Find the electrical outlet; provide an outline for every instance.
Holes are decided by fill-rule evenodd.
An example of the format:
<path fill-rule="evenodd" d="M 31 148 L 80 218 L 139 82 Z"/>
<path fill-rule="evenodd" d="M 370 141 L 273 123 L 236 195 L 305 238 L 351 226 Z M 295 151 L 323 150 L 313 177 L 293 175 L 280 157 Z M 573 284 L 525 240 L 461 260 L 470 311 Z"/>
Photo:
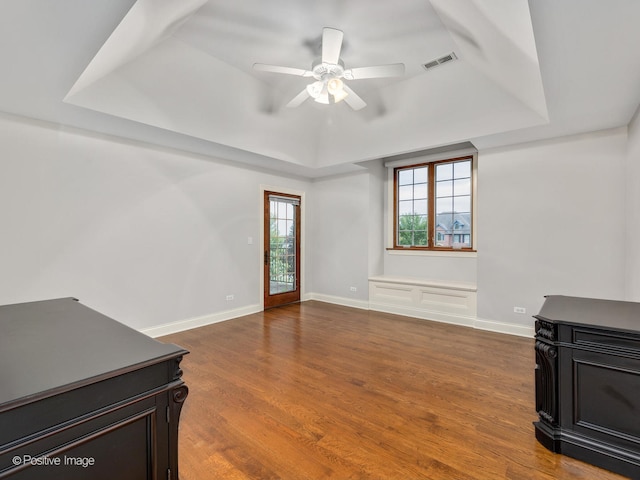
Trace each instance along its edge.
<path fill-rule="evenodd" d="M 232 293 L 231 295 L 227 295 L 226 297 L 226 301 L 232 301 L 234 300 L 234 296 Z"/>
<path fill-rule="evenodd" d="M 355 286 L 351 286 L 350 289 L 351 292 L 357 292 L 357 288 Z"/>
<path fill-rule="evenodd" d="M 513 308 L 514 313 L 523 314 L 527 313 L 526 312 L 526 308 L 522 307 L 517 307 L 517 306 Z"/>

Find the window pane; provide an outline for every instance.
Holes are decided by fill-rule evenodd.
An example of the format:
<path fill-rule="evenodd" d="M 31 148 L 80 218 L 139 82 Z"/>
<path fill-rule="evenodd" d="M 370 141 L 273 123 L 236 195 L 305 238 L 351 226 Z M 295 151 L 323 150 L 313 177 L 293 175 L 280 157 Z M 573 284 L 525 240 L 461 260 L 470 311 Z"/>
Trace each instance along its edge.
<path fill-rule="evenodd" d="M 454 239 L 454 243 L 458 244 L 456 246 L 467 248 L 471 247 L 469 239 L 471 237 L 468 235 L 456 235 L 456 238 Z"/>
<path fill-rule="evenodd" d="M 436 213 L 439 214 L 447 212 L 453 212 L 453 198 L 451 197 L 445 197 L 443 198 L 438 198 L 436 201 Z"/>
<path fill-rule="evenodd" d="M 277 223 L 278 229 L 278 235 L 279 237 L 283 237 L 287 235 L 287 224 L 286 220 L 282 219 L 278 219 Z"/>
<path fill-rule="evenodd" d="M 281 201 L 271 200 L 270 205 L 271 228 L 270 235 L 270 260 L 269 267 L 270 295 L 296 290 L 295 278 L 296 260 L 294 251 L 295 249 L 295 208 L 293 204 Z"/>
<path fill-rule="evenodd" d="M 412 245 L 412 232 L 410 231 L 399 231 L 398 238 L 398 244 L 401 245 Z"/>
<path fill-rule="evenodd" d="M 436 235 L 435 246 L 442 247 L 450 246 L 450 236 L 446 234 L 443 232 L 437 232 Z"/>
<path fill-rule="evenodd" d="M 454 197 L 454 212 L 460 213 L 463 212 L 470 212 L 470 207 L 471 205 L 470 200 L 470 196 L 462 196 L 458 197 Z"/>
<path fill-rule="evenodd" d="M 414 234 L 414 245 L 419 246 L 426 246 L 427 244 L 427 232 L 425 231 L 416 231 Z"/>
<path fill-rule="evenodd" d="M 427 246 L 427 230 L 428 226 L 427 219 L 427 215 L 419 215 L 407 215 L 399 216 L 398 227 L 397 225 L 398 235 L 398 244 L 405 246 Z"/>
<path fill-rule="evenodd" d="M 471 195 L 471 184 L 470 179 L 462 179 L 460 180 L 455 180 L 453 184 L 453 189 L 454 195 Z"/>
<path fill-rule="evenodd" d="M 407 231 L 414 230 L 414 215 L 408 215 L 400 217 L 398 228 L 399 231 Z"/>
<path fill-rule="evenodd" d="M 453 229 L 453 222 L 454 216 L 450 212 L 446 214 L 441 214 L 437 215 L 436 226 L 437 226 L 437 230 L 441 231 L 446 234 L 450 233 Z"/>
<path fill-rule="evenodd" d="M 452 179 L 453 177 L 453 164 L 449 163 L 439 164 L 436 167 L 436 181 Z"/>
<path fill-rule="evenodd" d="M 413 222 L 413 229 L 417 231 L 427 231 L 427 216 L 425 215 L 414 215 Z"/>
<path fill-rule="evenodd" d="M 413 182 L 413 169 L 408 169 L 406 170 L 400 170 L 398 173 L 398 184 L 401 185 L 405 185 L 412 184 Z"/>
<path fill-rule="evenodd" d="M 449 213 L 447 214 L 441 214 L 437 215 L 436 219 L 435 234 L 436 239 L 435 242 L 436 246 L 445 247 L 450 247 L 452 243 L 453 235 L 453 214 Z"/>
<path fill-rule="evenodd" d="M 428 203 L 426 199 L 424 200 L 418 200 L 414 201 L 414 213 L 417 215 L 427 215 Z"/>
<path fill-rule="evenodd" d="M 412 215 L 413 213 L 413 201 L 409 200 L 410 201 L 403 201 L 399 202 L 398 209 L 398 213 L 400 216 L 407 215 Z"/>
<path fill-rule="evenodd" d="M 427 184 L 416 184 L 414 187 L 414 199 L 426 199 L 427 197 Z"/>
<path fill-rule="evenodd" d="M 400 201 L 405 200 L 409 200 L 413 199 L 413 186 L 411 185 L 406 185 L 408 186 L 403 186 L 399 187 L 398 192 L 399 199 Z"/>
<path fill-rule="evenodd" d="M 414 169 L 414 178 L 413 182 L 417 184 L 420 183 L 427 183 L 428 175 L 428 167 L 420 167 L 422 168 L 418 168 Z"/>
<path fill-rule="evenodd" d="M 404 231 L 413 230 L 413 215 L 404 215 L 399 217 L 398 226 L 398 231 Z"/>
<path fill-rule="evenodd" d="M 454 165 L 454 178 L 465 178 L 471 176 L 471 160 L 460 162 L 456 162 Z"/>
<path fill-rule="evenodd" d="M 438 181 L 436 184 L 436 197 L 447 197 L 453 195 L 453 181 L 449 180 L 445 181 Z"/>

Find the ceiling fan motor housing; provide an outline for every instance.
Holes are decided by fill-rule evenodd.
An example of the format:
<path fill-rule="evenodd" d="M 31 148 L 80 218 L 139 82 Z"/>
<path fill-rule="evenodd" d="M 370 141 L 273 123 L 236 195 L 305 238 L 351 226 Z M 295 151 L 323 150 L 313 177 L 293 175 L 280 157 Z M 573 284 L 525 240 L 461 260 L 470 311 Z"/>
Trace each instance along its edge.
<path fill-rule="evenodd" d="M 332 64 L 324 62 L 323 63 L 321 59 L 317 59 L 312 65 L 313 77 L 318 80 L 322 80 L 330 78 L 342 78 L 344 74 L 344 62 L 340 59 L 337 64 Z"/>

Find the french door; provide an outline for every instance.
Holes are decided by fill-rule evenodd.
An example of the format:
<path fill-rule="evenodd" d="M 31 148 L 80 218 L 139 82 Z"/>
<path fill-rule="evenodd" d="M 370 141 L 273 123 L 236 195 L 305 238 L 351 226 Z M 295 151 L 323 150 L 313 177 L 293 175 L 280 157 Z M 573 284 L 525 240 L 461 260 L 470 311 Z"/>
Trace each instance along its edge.
<path fill-rule="evenodd" d="M 301 227 L 300 205 L 301 197 L 299 196 L 269 191 L 264 191 L 264 305 L 265 309 L 277 306 L 300 301 L 300 233 Z"/>

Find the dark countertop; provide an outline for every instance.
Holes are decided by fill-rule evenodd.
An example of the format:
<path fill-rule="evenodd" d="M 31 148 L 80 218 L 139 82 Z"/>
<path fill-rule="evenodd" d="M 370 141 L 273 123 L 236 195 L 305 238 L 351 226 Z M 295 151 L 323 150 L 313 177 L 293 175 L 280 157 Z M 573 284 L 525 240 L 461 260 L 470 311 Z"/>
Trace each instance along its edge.
<path fill-rule="evenodd" d="M 640 332 L 640 303 L 566 296 L 556 295 L 549 295 L 546 299 L 539 313 L 535 318 L 556 323 L 564 323 L 622 330 L 636 333 Z"/>
<path fill-rule="evenodd" d="M 126 371 L 131 371 L 188 353 L 180 347 L 170 344 L 164 344 L 91 309 L 72 298 L 59 299 L 0 306 L 0 411 L 23 401 L 32 401 L 75 388 L 99 380 L 113 377 Z"/>

